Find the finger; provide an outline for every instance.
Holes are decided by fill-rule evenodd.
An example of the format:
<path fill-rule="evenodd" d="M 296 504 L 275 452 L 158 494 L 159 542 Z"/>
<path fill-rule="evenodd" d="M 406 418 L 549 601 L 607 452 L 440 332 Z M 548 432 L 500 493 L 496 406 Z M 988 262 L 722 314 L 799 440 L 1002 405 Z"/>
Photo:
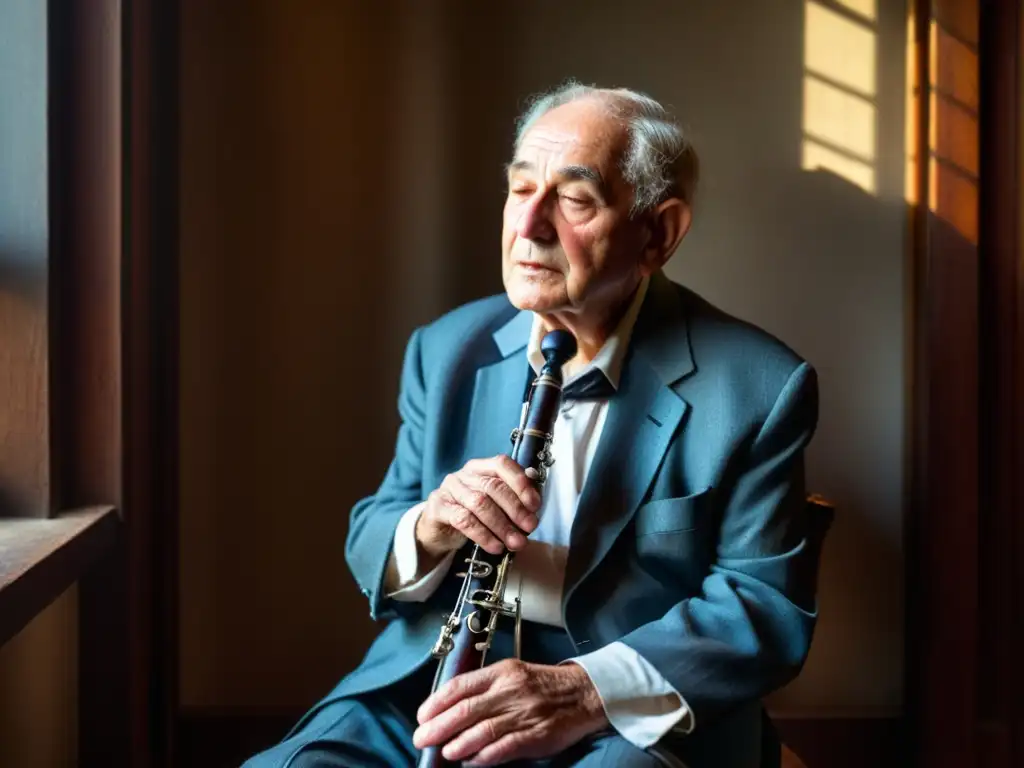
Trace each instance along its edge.
<path fill-rule="evenodd" d="M 502 480 L 515 496 L 518 504 L 514 510 L 509 510 L 511 518 L 524 530 L 531 531 L 536 527 L 536 516 L 541 504 L 541 495 L 533 482 L 526 475 L 524 469 L 507 455 L 500 455 L 487 459 L 467 463 L 466 469 L 472 469 L 476 474 L 496 476 Z"/>
<path fill-rule="evenodd" d="M 537 517 L 523 502 L 516 492 L 497 471 L 476 474 L 467 474 L 466 484 L 483 491 L 494 500 L 506 517 L 515 526 L 515 530 L 530 533 L 535 529 L 538 521 Z"/>
<path fill-rule="evenodd" d="M 422 724 L 438 715 L 456 704 L 465 698 L 478 695 L 488 690 L 493 683 L 500 670 L 500 664 L 486 667 L 457 675 L 439 688 L 426 699 L 417 710 L 417 721 Z"/>
<path fill-rule="evenodd" d="M 487 544 L 471 533 L 469 529 L 453 523 L 468 536 L 493 554 L 501 554 L 503 544 L 513 550 L 525 546 L 526 540 L 522 533 L 518 531 L 504 511 L 486 491 L 468 486 L 461 478 L 456 475 L 449 481 L 447 489 L 458 504 L 472 516 L 458 515 L 458 521 L 476 531 L 481 536 L 486 531 Z M 490 546 L 492 539 L 494 543 Z"/>
<path fill-rule="evenodd" d="M 417 748 L 448 743 L 464 731 L 489 715 L 493 705 L 493 701 L 488 702 L 484 696 L 474 696 L 465 698 L 419 726 L 413 734 L 413 743 Z"/>
<path fill-rule="evenodd" d="M 447 760 L 454 761 L 463 760 L 477 754 L 490 745 L 496 742 L 514 729 L 515 723 L 514 718 L 506 713 L 495 717 L 491 717 L 482 719 L 472 726 L 464 730 L 443 747 L 442 754 Z"/>
<path fill-rule="evenodd" d="M 519 529 L 529 533 L 537 527 L 538 518 L 536 513 L 541 505 L 541 496 L 535 486 L 523 472 L 522 468 L 507 456 L 498 456 L 492 459 L 485 459 L 465 465 L 467 484 L 482 489 L 497 502 Z"/>
<path fill-rule="evenodd" d="M 513 491 L 496 475 L 477 475 L 466 473 L 462 483 L 471 491 L 482 495 L 474 495 L 470 502 L 480 502 L 480 507 L 471 507 L 482 521 L 511 549 L 516 550 L 526 545 L 526 537 L 523 531 L 514 521 L 524 519 L 529 514 Z"/>
<path fill-rule="evenodd" d="M 443 504 L 438 514 L 441 521 L 485 549 L 489 553 L 497 555 L 503 551 L 503 544 L 473 512 L 458 499 L 468 497 L 469 491 L 455 475 L 449 475 L 442 484 L 444 494 L 442 498 Z"/>
<path fill-rule="evenodd" d="M 463 760 L 463 766 L 487 766 L 496 765 L 513 760 L 541 756 L 540 751 L 535 746 L 525 731 L 511 731 L 484 747 L 469 760 Z M 443 749 L 443 754 L 447 755 Z"/>

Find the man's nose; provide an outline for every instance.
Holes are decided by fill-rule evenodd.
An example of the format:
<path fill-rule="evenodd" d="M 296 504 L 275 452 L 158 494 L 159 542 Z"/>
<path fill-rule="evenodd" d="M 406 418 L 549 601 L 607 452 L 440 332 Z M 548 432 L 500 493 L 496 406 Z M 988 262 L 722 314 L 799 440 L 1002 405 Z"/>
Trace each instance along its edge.
<path fill-rule="evenodd" d="M 550 219 L 548 196 L 542 193 L 537 193 L 520 207 L 516 233 L 521 237 L 528 240 L 546 244 L 553 242 L 556 237 L 555 229 Z"/>

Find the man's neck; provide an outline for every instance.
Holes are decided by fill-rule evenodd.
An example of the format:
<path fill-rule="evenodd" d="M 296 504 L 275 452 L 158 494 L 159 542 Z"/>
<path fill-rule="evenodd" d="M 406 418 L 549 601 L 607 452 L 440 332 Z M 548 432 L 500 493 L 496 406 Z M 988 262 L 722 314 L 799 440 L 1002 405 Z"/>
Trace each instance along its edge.
<path fill-rule="evenodd" d="M 624 297 L 607 306 L 584 315 L 581 313 L 557 312 L 539 315 L 545 331 L 562 328 L 571 332 L 576 339 L 578 349 L 577 354 L 566 366 L 566 374 L 580 369 L 592 362 L 613 332 L 632 302 L 640 282 Z"/>

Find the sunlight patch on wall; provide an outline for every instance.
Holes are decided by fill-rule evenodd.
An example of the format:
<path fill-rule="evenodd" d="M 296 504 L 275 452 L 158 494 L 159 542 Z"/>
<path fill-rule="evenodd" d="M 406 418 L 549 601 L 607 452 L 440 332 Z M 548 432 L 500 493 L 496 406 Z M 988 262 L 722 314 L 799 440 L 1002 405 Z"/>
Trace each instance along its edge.
<path fill-rule="evenodd" d="M 920 119 L 918 109 L 921 75 L 918 63 L 919 47 L 915 32 L 915 17 L 912 8 L 907 15 L 905 117 L 905 145 L 906 149 L 905 188 L 905 201 L 912 206 L 920 199 L 919 180 L 917 169 L 917 139 Z"/>
<path fill-rule="evenodd" d="M 876 137 L 877 115 L 876 97 L 877 38 L 872 24 L 876 11 L 875 0 L 834 0 L 833 4 L 856 14 L 842 12 L 818 0 L 806 0 L 805 11 L 803 129 L 802 168 L 809 171 L 826 170 L 841 177 L 872 194 L 876 192 Z"/>
<path fill-rule="evenodd" d="M 908 22 L 907 147 L 906 199 L 911 205 L 925 197 L 931 212 L 950 225 L 970 242 L 977 243 L 978 224 L 979 125 L 978 58 L 975 40 L 966 40 L 950 34 L 933 18 L 929 24 L 927 77 L 918 71 L 916 55 L 919 49 L 913 35 L 914 20 L 912 14 Z M 927 162 L 927 189 L 919 191 L 919 158 L 923 149 L 918 146 L 919 107 L 921 98 L 928 98 L 928 146 L 923 150 Z"/>
<path fill-rule="evenodd" d="M 931 65 L 929 81 L 929 209 L 973 243 L 977 243 L 978 227 L 979 126 L 978 119 L 979 97 L 979 68 L 977 51 L 968 42 L 955 39 L 934 19 L 930 23 Z"/>
<path fill-rule="evenodd" d="M 875 192 L 875 180 L 874 169 L 871 165 L 833 150 L 809 140 L 805 140 L 803 148 L 803 166 L 804 170 L 826 169 L 857 185 L 866 191 Z"/>
<path fill-rule="evenodd" d="M 808 75 L 804 87 L 804 132 L 809 137 L 834 146 L 869 163 L 875 159 L 875 109 L 871 103 L 863 99 L 835 88 Z"/>
<path fill-rule="evenodd" d="M 805 4 L 805 69 L 866 96 L 873 97 L 876 91 L 876 36 L 872 28 L 822 4 L 819 0 L 808 0 Z"/>
<path fill-rule="evenodd" d="M 836 0 L 836 4 L 849 10 L 861 16 L 866 20 L 872 22 L 876 22 L 877 8 L 877 4 L 876 0 Z"/>

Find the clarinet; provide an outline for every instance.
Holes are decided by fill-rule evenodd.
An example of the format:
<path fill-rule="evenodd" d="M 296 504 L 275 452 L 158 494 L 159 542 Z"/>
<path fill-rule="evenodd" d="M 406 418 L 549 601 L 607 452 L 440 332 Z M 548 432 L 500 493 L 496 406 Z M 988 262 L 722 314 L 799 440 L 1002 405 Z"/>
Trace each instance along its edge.
<path fill-rule="evenodd" d="M 514 653 L 520 658 L 521 624 L 521 608 L 518 596 L 512 604 L 505 601 L 504 593 L 514 553 L 506 551 L 501 555 L 492 555 L 475 544 L 466 560 L 466 570 L 457 574 L 463 580 L 453 613 L 447 615 L 431 654 L 439 661 L 432 688 L 432 694 L 457 675 L 483 667 L 500 617 L 514 618 Z M 550 451 L 554 423 L 560 406 L 562 386 L 562 367 L 576 354 L 577 346 L 572 334 L 564 330 L 554 330 L 545 335 L 540 344 L 545 363 L 530 386 L 519 424 L 511 433 L 512 449 L 510 455 L 540 490 L 553 461 Z M 440 745 L 426 748 L 422 753 L 417 768 L 437 768 L 453 765 L 443 757 Z"/>

